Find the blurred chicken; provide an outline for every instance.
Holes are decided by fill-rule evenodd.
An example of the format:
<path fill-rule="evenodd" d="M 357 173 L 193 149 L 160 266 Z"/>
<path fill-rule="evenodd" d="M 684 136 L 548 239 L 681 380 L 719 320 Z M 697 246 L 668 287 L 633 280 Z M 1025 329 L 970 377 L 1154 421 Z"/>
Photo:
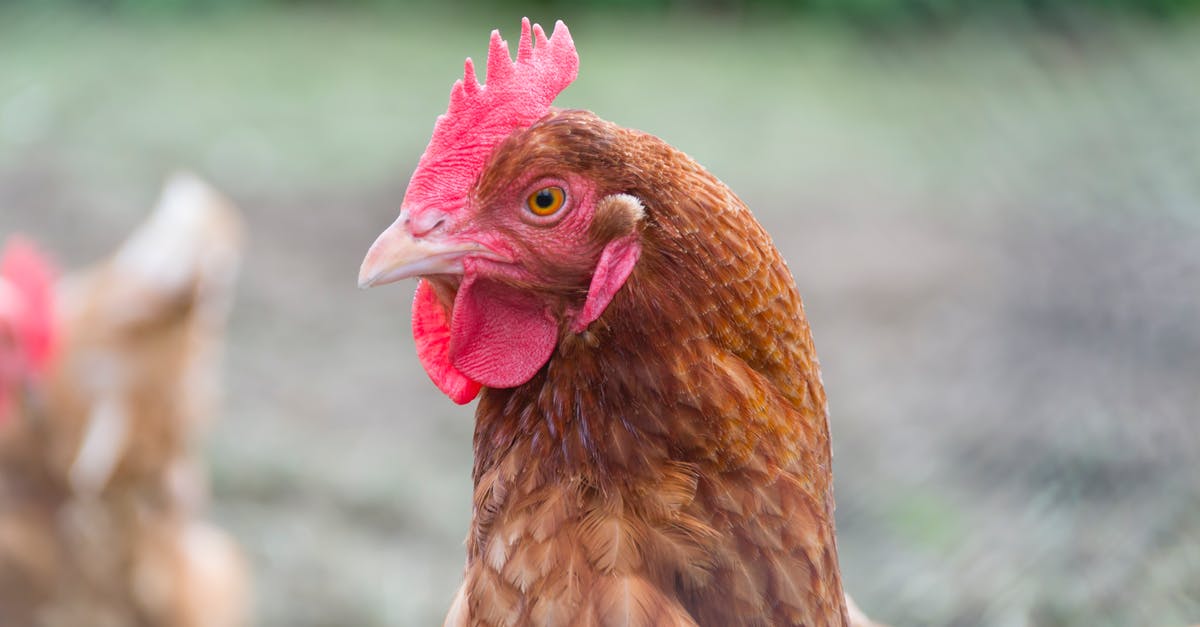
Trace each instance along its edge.
<path fill-rule="evenodd" d="M 0 625 L 18 627 L 119 626 L 230 627 L 246 623 L 248 576 L 243 556 L 228 536 L 200 519 L 208 490 L 195 448 L 197 436 L 216 410 L 216 366 L 241 250 L 241 222 L 233 206 L 192 175 L 177 175 L 168 182 L 157 209 L 110 258 L 65 280 L 60 286 L 54 325 L 58 350 L 48 369 L 36 376 L 11 378 L 10 393 L 16 399 L 0 431 Z"/>

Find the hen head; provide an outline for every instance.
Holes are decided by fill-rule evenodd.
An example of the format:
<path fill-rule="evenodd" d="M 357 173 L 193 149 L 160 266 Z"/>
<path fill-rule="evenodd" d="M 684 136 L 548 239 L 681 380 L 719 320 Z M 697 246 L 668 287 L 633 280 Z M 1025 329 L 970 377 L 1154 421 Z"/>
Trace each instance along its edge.
<path fill-rule="evenodd" d="M 492 33 L 485 86 L 477 83 L 470 58 L 463 79 L 453 85 L 448 112 L 437 120 L 432 138 L 411 179 L 398 219 L 379 236 L 366 255 L 359 276 L 360 287 L 368 287 L 421 276 L 413 308 L 413 327 L 419 358 L 436 385 L 458 404 L 472 401 L 483 386 L 506 389 L 526 383 L 548 362 L 563 333 L 580 333 L 599 317 L 632 272 L 641 251 L 637 231 L 644 207 L 605 171 L 614 165 L 605 155 L 618 128 L 586 112 L 553 110 L 550 102 L 576 77 L 579 60 L 567 28 L 559 21 L 551 37 L 525 19 L 515 63 L 497 30 Z"/>
<path fill-rule="evenodd" d="M 10 411 L 11 395 L 24 383 L 46 371 L 55 352 L 56 341 L 54 311 L 54 292 L 55 272 L 51 263 L 30 241 L 14 236 L 6 245 L 0 259 L 0 423 Z"/>
<path fill-rule="evenodd" d="M 219 397 L 217 367 L 242 248 L 242 223 L 239 212 L 225 197 L 195 175 L 180 172 L 167 180 L 155 209 L 108 259 L 67 276 L 59 292 L 63 337 L 56 375 L 47 383 L 47 413 L 53 416 L 57 442 L 63 443 L 53 457 L 76 494 L 99 495 L 110 488 L 162 488 L 164 478 L 171 479 L 171 489 L 184 488 L 186 498 L 197 497 L 193 485 L 175 485 L 195 435 L 213 418 Z"/>

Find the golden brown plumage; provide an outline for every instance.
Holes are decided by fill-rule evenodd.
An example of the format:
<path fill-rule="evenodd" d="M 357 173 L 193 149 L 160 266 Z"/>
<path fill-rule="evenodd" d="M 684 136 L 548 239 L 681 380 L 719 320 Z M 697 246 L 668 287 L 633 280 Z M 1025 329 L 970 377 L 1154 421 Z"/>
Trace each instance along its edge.
<path fill-rule="evenodd" d="M 528 383 L 511 389 L 486 388 L 477 410 L 474 518 L 468 541 L 467 575 L 447 624 L 840 625 L 848 622 L 837 565 L 826 404 L 810 333 L 793 279 L 771 241 L 737 196 L 693 161 L 656 138 L 607 123 L 584 111 L 555 113 L 502 144 L 486 170 L 477 192 L 484 203 L 522 169 L 567 169 L 595 180 L 601 197 L 624 192 L 641 200 L 645 217 L 625 227 L 636 229 L 643 251 L 633 274 L 602 316 L 582 335 L 561 328 L 556 353 Z M 556 302 L 565 312 L 581 295 L 565 291 Z M 599 241 L 580 267 L 593 267 L 603 241 Z M 613 229 L 598 217 L 592 228 L 611 238 Z"/>

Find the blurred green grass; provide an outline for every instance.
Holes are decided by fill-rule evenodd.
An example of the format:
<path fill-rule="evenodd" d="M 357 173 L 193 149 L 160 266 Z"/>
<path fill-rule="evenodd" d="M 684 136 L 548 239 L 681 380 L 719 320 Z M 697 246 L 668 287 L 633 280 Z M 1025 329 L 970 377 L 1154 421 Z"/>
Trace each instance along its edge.
<path fill-rule="evenodd" d="M 1145 32 L 1127 23 L 1097 23 L 1089 37 L 1076 41 L 1016 24 L 970 24 L 959 30 L 877 42 L 830 24 L 795 21 L 736 23 L 694 16 L 631 20 L 594 15 L 572 26 L 584 56 L 582 76 L 558 104 L 587 108 L 620 123 L 650 130 L 692 154 L 734 186 L 773 197 L 860 161 L 891 180 L 867 185 L 918 187 L 937 181 L 958 182 L 1003 150 L 1019 152 L 1075 141 L 1108 125 L 1117 106 L 1131 115 L 1167 115 L 1189 124 L 1200 94 L 1194 75 L 1198 30 L 1189 23 Z M 285 192 L 318 180 L 323 188 L 405 179 L 466 56 L 484 57 L 487 31 L 499 24 L 514 33 L 521 12 L 505 17 L 390 14 L 320 9 L 201 14 L 182 19 L 125 19 L 102 13 L 9 9 L 0 18 L 0 90 L 5 102 L 0 124 L 0 164 L 16 168 L 34 156 L 53 160 L 84 186 L 135 181 L 137 190 L 150 189 L 170 162 L 194 164 L 227 186 Z M 1148 130 L 1134 123 L 1114 133 L 1141 133 Z M 114 153 L 142 155 L 142 159 L 113 159 Z M 1154 74 L 1137 75 L 1137 67 L 1154 67 Z M 1133 141 L 1154 143 L 1159 138 L 1132 136 Z M 1025 166 L 1016 159 L 1001 168 Z"/>
<path fill-rule="evenodd" d="M 670 12 L 620 16 L 566 8 L 582 58 L 581 78 L 558 101 L 658 135 L 699 159 L 748 201 L 793 266 L 813 320 L 833 410 L 841 552 L 849 588 L 868 611 L 896 624 L 1083 625 L 1182 624 L 1200 615 L 1197 489 L 1195 372 L 1200 333 L 1196 273 L 1200 236 L 1200 23 L 1081 17 L 1066 30 L 1021 20 L 979 20 L 926 29 L 879 31 L 837 20 L 731 19 L 725 14 Z M 394 217 L 405 183 L 467 54 L 481 61 L 494 26 L 514 40 L 522 12 L 503 5 L 476 12 L 456 5 L 374 9 L 306 5 L 192 12 L 0 6 L 0 233 L 21 227 L 53 245 L 70 265 L 105 253 L 143 215 L 163 174 L 179 166 L 195 167 L 245 208 L 253 236 L 229 349 L 229 411 L 209 442 L 218 516 L 245 544 L 257 564 L 261 625 L 431 624 L 439 620 L 459 577 L 469 503 L 469 414 L 439 396 L 416 365 L 407 335 L 407 289 L 356 293 L 353 278 L 366 244 Z M 554 5 L 536 5 L 529 17 L 550 24 Z"/>

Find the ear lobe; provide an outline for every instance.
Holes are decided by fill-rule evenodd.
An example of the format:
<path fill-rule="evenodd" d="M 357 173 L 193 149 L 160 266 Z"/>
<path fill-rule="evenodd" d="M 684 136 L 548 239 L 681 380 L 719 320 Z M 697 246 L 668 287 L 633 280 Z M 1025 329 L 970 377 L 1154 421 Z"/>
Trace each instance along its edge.
<path fill-rule="evenodd" d="M 605 246 L 595 269 L 584 306 L 579 314 L 572 323 L 570 330 L 575 333 L 581 333 L 602 314 L 631 274 L 640 256 L 641 248 L 638 235 L 634 233 L 611 241 Z"/>

